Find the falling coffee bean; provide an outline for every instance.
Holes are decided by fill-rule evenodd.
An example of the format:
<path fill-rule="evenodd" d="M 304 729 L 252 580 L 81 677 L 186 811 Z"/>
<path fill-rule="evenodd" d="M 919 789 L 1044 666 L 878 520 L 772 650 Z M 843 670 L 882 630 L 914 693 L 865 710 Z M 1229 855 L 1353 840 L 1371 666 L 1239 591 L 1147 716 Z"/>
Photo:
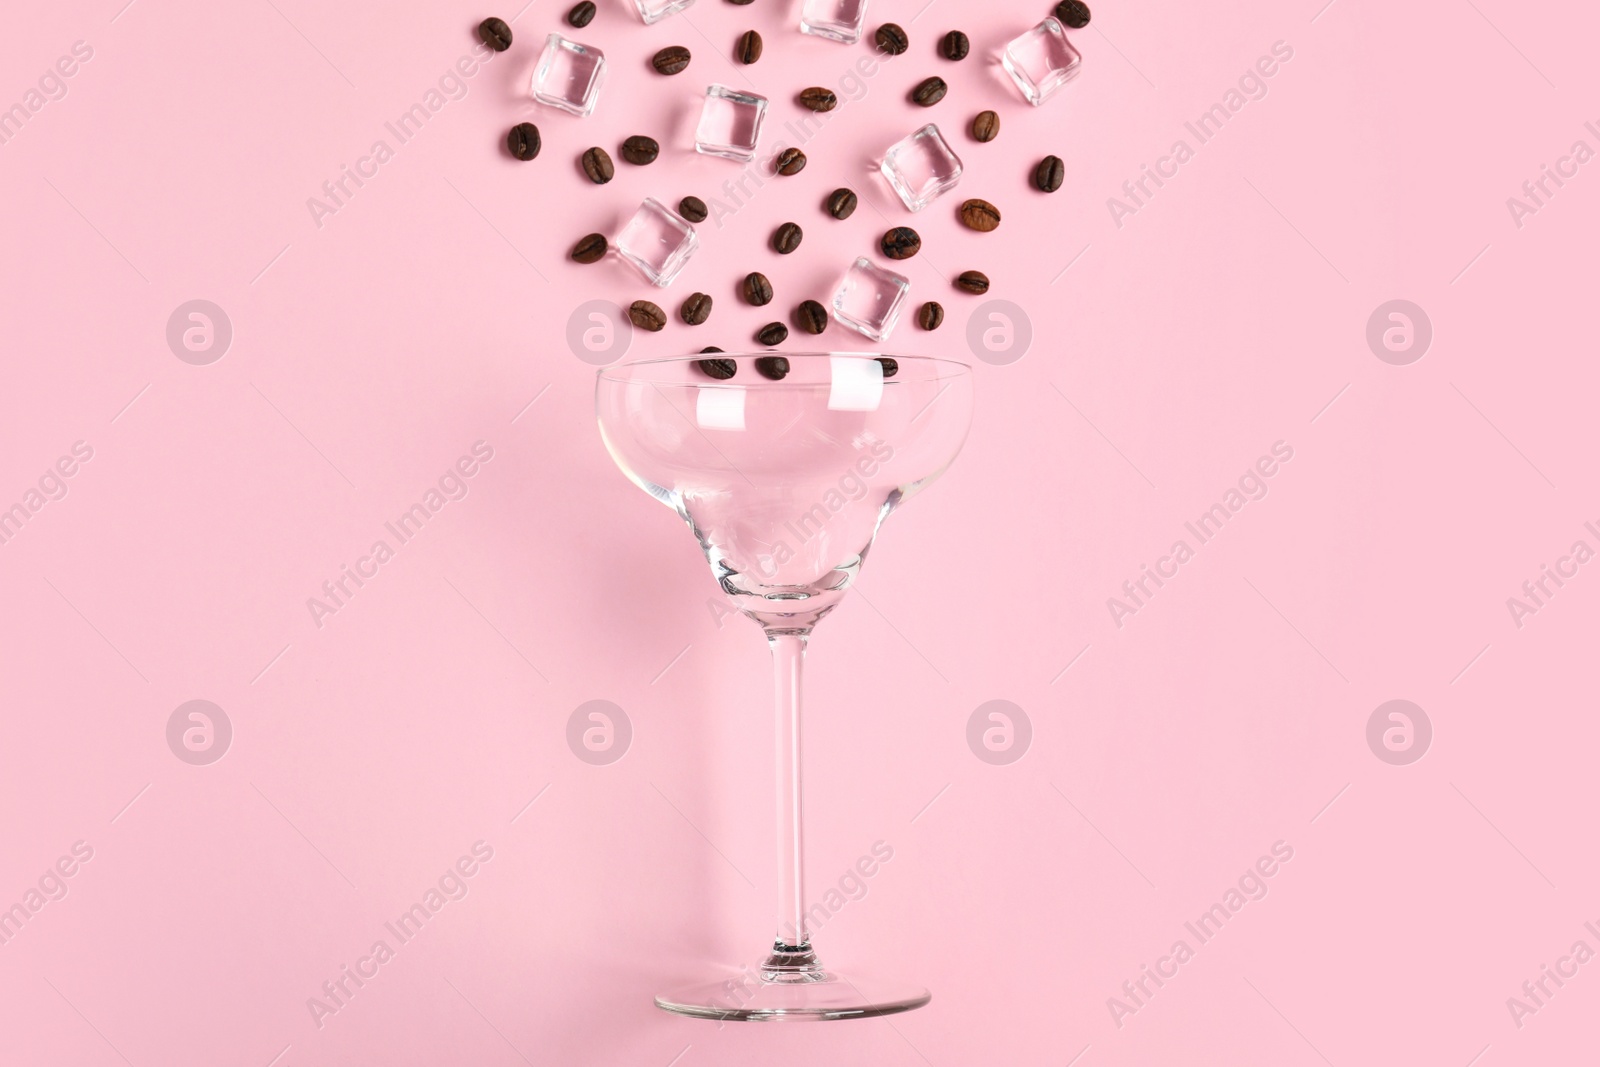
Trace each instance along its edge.
<path fill-rule="evenodd" d="M 725 351 L 722 348 L 714 346 L 708 346 L 700 349 L 700 354 L 721 353 Z"/>
<path fill-rule="evenodd" d="M 504 52 L 510 47 L 513 38 L 511 28 L 504 20 L 497 17 L 491 17 L 482 21 L 477 28 L 479 38 L 495 52 Z"/>
<path fill-rule="evenodd" d="M 1000 120 L 996 112 L 992 110 L 986 110 L 978 114 L 972 122 L 971 133 L 973 139 L 981 143 L 991 142 L 997 137 L 1000 129 Z"/>
<path fill-rule="evenodd" d="M 756 333 L 756 341 L 766 347 L 774 347 L 784 342 L 788 336 L 788 329 L 782 322 L 771 322 Z"/>
<path fill-rule="evenodd" d="M 582 169 L 590 181 L 596 184 L 605 184 L 612 180 L 614 173 L 614 167 L 610 156 L 604 149 L 597 146 L 586 150 L 581 158 Z"/>
<path fill-rule="evenodd" d="M 772 239 L 772 248 L 780 254 L 786 255 L 791 253 L 797 249 L 803 240 L 803 232 L 800 226 L 792 222 L 785 222 L 775 230 Z"/>
<path fill-rule="evenodd" d="M 786 377 L 790 369 L 790 364 L 786 357 L 780 356 L 764 356 L 757 358 L 754 362 L 755 369 L 763 376 L 771 380 L 781 380 Z"/>
<path fill-rule="evenodd" d="M 811 87 L 801 91 L 798 97 L 798 102 L 804 107 L 814 112 L 830 112 L 837 106 L 837 97 L 834 92 L 820 87 Z"/>
<path fill-rule="evenodd" d="M 649 332 L 658 332 L 664 328 L 666 317 L 662 309 L 654 303 L 646 300 L 637 300 L 630 305 L 627 312 L 629 319 L 634 327 Z"/>
<path fill-rule="evenodd" d="M 1053 155 L 1045 157 L 1037 166 L 1033 176 L 1033 184 L 1040 190 L 1046 192 L 1055 192 L 1062 186 L 1064 174 L 1064 165 L 1060 157 Z"/>
<path fill-rule="evenodd" d="M 754 306 L 765 306 L 773 299 L 773 289 L 771 283 L 765 275 L 759 272 L 752 272 L 745 277 L 743 284 L 743 295 L 746 302 Z"/>
<path fill-rule="evenodd" d="M 749 30 L 739 37 L 736 47 L 736 56 L 740 62 L 746 65 L 754 64 L 760 59 L 763 51 L 763 42 L 759 33 L 754 30 Z"/>
<path fill-rule="evenodd" d="M 998 228 L 1000 221 L 1000 214 L 994 205 L 982 199 L 969 199 L 959 207 L 959 216 L 962 223 L 970 229 L 980 232 L 991 232 Z"/>
<path fill-rule="evenodd" d="M 920 106 L 927 107 L 934 105 L 943 99 L 947 91 L 947 85 L 943 79 L 936 76 L 924 80 L 916 86 L 911 95 L 911 100 Z"/>
<path fill-rule="evenodd" d="M 621 156 L 629 163 L 640 166 L 647 165 L 654 161 L 659 153 L 659 143 L 652 138 L 641 135 L 635 135 L 627 138 L 620 147 Z"/>
<path fill-rule="evenodd" d="M 1062 0 L 1057 5 L 1054 12 L 1056 18 L 1066 26 L 1072 28 L 1081 28 L 1089 24 L 1091 16 L 1089 6 L 1081 0 Z"/>
<path fill-rule="evenodd" d="M 604 235 L 597 233 L 591 233 L 583 238 L 575 245 L 570 254 L 572 259 L 581 264 L 588 264 L 596 262 L 604 257 L 608 249 L 608 241 Z"/>
<path fill-rule="evenodd" d="M 522 161 L 530 161 L 538 155 L 542 146 L 541 136 L 537 126 L 530 122 L 524 122 L 515 126 L 509 131 L 507 141 L 508 150 L 513 157 Z"/>
<path fill-rule="evenodd" d="M 689 50 L 681 46 L 670 46 L 657 51 L 652 59 L 652 65 L 657 72 L 664 75 L 674 75 L 683 71 L 690 64 L 691 54 Z"/>
<path fill-rule="evenodd" d="M 875 37 L 878 48 L 883 52 L 892 56 L 897 56 L 906 52 L 909 45 L 908 37 L 905 30 L 896 23 L 886 23 L 877 29 Z"/>
<path fill-rule="evenodd" d="M 945 313 L 942 305 L 935 301 L 928 301 L 921 306 L 918 313 L 918 323 L 923 330 L 931 331 L 938 329 L 944 320 Z"/>
<path fill-rule="evenodd" d="M 704 201 L 694 196 L 686 196 L 680 200 L 678 207 L 679 213 L 683 218 L 692 223 L 698 223 L 703 221 L 709 216 L 708 208 Z"/>
<path fill-rule="evenodd" d="M 719 380 L 725 380 L 733 378 L 737 371 L 737 363 L 731 359 L 703 359 L 696 361 L 696 366 L 709 377 Z M 708 349 L 707 351 L 722 351 L 719 349 Z"/>
<path fill-rule="evenodd" d="M 596 15 L 596 5 L 590 0 L 582 0 L 568 12 L 566 18 L 568 23 L 575 28 L 582 28 L 588 25 Z"/>
<path fill-rule="evenodd" d="M 921 242 L 919 234 L 913 228 L 901 226 L 890 229 L 883 236 L 880 243 L 881 250 L 886 257 L 896 260 L 903 260 L 912 257 L 920 250 Z"/>
<path fill-rule="evenodd" d="M 797 174 L 805 168 L 807 161 L 806 156 L 800 149 L 791 147 L 783 150 L 776 158 L 774 163 L 776 172 L 781 175 L 790 176 Z"/>
<path fill-rule="evenodd" d="M 983 273 L 975 270 L 969 270 L 959 275 L 955 281 L 955 287 L 964 292 L 980 295 L 987 292 L 990 286 L 989 278 Z"/>
<path fill-rule="evenodd" d="M 970 42 L 965 32 L 954 30 L 946 34 L 940 42 L 940 54 L 948 60 L 957 61 L 964 59 L 970 53 Z"/>
<path fill-rule="evenodd" d="M 809 334 L 815 335 L 823 333 L 827 327 L 829 319 L 827 311 L 822 304 L 814 300 L 805 300 L 796 308 L 794 319 L 796 326 L 800 329 Z"/>
<path fill-rule="evenodd" d="M 898 361 L 891 357 L 877 357 L 876 362 L 880 364 L 882 368 L 882 376 L 885 378 L 893 377 L 898 371 Z"/>
<path fill-rule="evenodd" d="M 687 297 L 680 307 L 680 316 L 687 325 L 699 325 L 704 323 L 708 318 L 712 308 L 712 299 L 708 294 L 696 292 Z"/>
<path fill-rule="evenodd" d="M 834 218 L 840 220 L 848 219 L 854 212 L 858 203 L 857 195 L 848 188 L 841 187 L 830 194 L 826 206 L 828 213 Z"/>

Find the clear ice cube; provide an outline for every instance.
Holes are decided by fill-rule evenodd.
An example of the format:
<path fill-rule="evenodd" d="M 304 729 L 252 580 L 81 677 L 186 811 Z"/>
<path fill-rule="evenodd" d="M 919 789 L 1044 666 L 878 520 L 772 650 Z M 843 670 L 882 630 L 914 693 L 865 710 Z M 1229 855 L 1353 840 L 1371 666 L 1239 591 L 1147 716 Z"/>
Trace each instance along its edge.
<path fill-rule="evenodd" d="M 860 38 L 866 12 L 867 0 L 804 0 L 800 24 L 800 32 L 854 45 Z"/>
<path fill-rule="evenodd" d="M 747 162 L 754 158 L 768 102 L 765 97 L 730 89 L 714 84 L 707 88 L 696 133 L 696 149 L 699 153 Z"/>
<path fill-rule="evenodd" d="M 687 8 L 693 4 L 694 0 L 633 0 L 635 8 L 644 23 L 652 24 Z"/>
<path fill-rule="evenodd" d="M 880 171 L 910 211 L 920 211 L 957 184 L 962 174 L 962 164 L 934 124 L 928 124 L 889 148 L 880 165 Z"/>
<path fill-rule="evenodd" d="M 600 50 L 569 40 L 553 32 L 548 37 L 532 76 L 532 94 L 537 101 L 581 117 L 587 117 L 594 109 L 605 72 L 605 56 Z"/>
<path fill-rule="evenodd" d="M 855 330 L 875 342 L 885 341 L 894 329 L 909 290 L 909 282 L 907 278 L 878 266 L 862 256 L 853 263 L 837 286 L 831 301 L 834 317 L 841 323 Z"/>
<path fill-rule="evenodd" d="M 646 198 L 638 210 L 615 238 L 617 252 L 655 286 L 665 287 L 672 283 L 698 247 L 698 239 L 692 226 L 678 214 L 652 198 Z"/>
<path fill-rule="evenodd" d="M 1002 65 L 1027 100 L 1035 106 L 1041 105 L 1081 71 L 1081 54 L 1069 42 L 1062 24 L 1053 17 L 1047 17 L 1040 24 L 1008 43 L 1002 52 Z"/>

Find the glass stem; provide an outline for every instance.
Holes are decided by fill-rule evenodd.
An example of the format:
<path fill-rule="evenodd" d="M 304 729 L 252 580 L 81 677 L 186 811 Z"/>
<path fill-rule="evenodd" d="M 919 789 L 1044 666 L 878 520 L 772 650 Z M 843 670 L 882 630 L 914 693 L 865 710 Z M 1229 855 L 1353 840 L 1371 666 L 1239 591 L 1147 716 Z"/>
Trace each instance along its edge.
<path fill-rule="evenodd" d="M 767 632 L 774 662 L 776 719 L 775 724 L 778 901 L 775 951 L 804 951 L 809 948 L 803 890 L 803 828 L 800 735 L 802 672 L 807 636 L 805 632 Z"/>

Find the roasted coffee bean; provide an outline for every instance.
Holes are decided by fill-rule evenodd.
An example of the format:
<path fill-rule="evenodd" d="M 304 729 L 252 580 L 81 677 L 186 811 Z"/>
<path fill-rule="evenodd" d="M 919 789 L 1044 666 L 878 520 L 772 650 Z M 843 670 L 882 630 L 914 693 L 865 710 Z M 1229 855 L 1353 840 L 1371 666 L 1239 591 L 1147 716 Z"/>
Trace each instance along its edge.
<path fill-rule="evenodd" d="M 969 270 L 959 275 L 955 281 L 955 287 L 964 292 L 980 295 L 987 292 L 990 286 L 989 278 L 983 273 L 975 270 Z"/>
<path fill-rule="evenodd" d="M 932 106 L 944 98 L 947 91 L 947 85 L 943 79 L 936 76 L 929 78 L 918 84 L 912 92 L 911 99 L 914 103 L 924 107 Z"/>
<path fill-rule="evenodd" d="M 657 51 L 652 59 L 652 65 L 657 72 L 664 75 L 674 75 L 683 71 L 690 64 L 691 54 L 689 50 L 681 46 L 670 46 Z"/>
<path fill-rule="evenodd" d="M 590 0 L 582 0 L 568 12 L 566 18 L 571 27 L 582 28 L 588 25 L 596 15 L 596 5 Z"/>
<path fill-rule="evenodd" d="M 805 300 L 795 309 L 794 322 L 798 328 L 809 334 L 815 335 L 823 333 L 828 326 L 829 318 L 828 313 L 822 304 L 814 300 Z"/>
<path fill-rule="evenodd" d="M 905 53 L 909 45 L 909 41 L 905 30 L 900 26 L 894 23 L 886 23 L 877 29 L 875 37 L 878 48 L 886 54 L 896 56 Z"/>
<path fill-rule="evenodd" d="M 957 61 L 964 59 L 970 53 L 970 41 L 965 33 L 957 30 L 953 30 L 946 34 L 940 42 L 940 54 L 948 60 Z"/>
<path fill-rule="evenodd" d="M 772 248 L 780 254 L 786 255 L 791 253 L 797 249 L 803 240 L 803 231 L 798 225 L 792 222 L 786 222 L 775 230 L 772 237 Z"/>
<path fill-rule="evenodd" d="M 620 147 L 621 156 L 628 162 L 635 165 L 648 165 L 656 159 L 660 151 L 658 142 L 647 136 L 635 135 L 627 138 Z"/>
<path fill-rule="evenodd" d="M 942 305 L 935 301 L 928 301 L 921 306 L 918 313 L 918 321 L 921 328 L 930 331 L 938 329 L 944 320 L 945 314 Z"/>
<path fill-rule="evenodd" d="M 826 206 L 828 213 L 834 218 L 840 220 L 849 218 L 854 212 L 858 203 L 857 195 L 848 188 L 841 187 L 830 194 Z"/>
<path fill-rule="evenodd" d="M 1072 28 L 1081 28 L 1089 24 L 1091 16 L 1089 6 L 1081 0 L 1062 0 L 1057 5 L 1054 12 L 1056 18 L 1066 26 Z"/>
<path fill-rule="evenodd" d="M 983 143 L 993 141 L 998 135 L 1000 128 L 1000 120 L 996 112 L 992 110 L 986 110 L 978 114 L 973 120 L 971 127 L 971 134 L 974 140 Z"/>
<path fill-rule="evenodd" d="M 733 378 L 737 371 L 737 363 L 731 359 L 712 359 L 696 360 L 697 367 L 710 378 L 721 380 L 725 380 Z M 722 351 L 719 349 L 707 349 L 706 351 Z"/>
<path fill-rule="evenodd" d="M 524 122 L 512 127 L 507 136 L 507 147 L 513 157 L 522 161 L 530 161 L 538 155 L 542 146 L 541 136 L 537 126 L 529 122 Z"/>
<path fill-rule="evenodd" d="M 698 223 L 703 221 L 709 216 L 708 208 L 704 201 L 694 196 L 686 196 L 680 200 L 678 207 L 679 213 L 683 218 L 692 223 Z"/>
<path fill-rule="evenodd" d="M 753 0 L 728 0 L 728 2 L 739 6 L 745 6 L 753 2 Z"/>
<path fill-rule="evenodd" d="M 811 87 L 801 91 L 798 97 L 798 102 L 804 107 L 814 112 L 830 112 L 837 106 L 837 97 L 835 93 L 827 89 L 819 87 Z"/>
<path fill-rule="evenodd" d="M 630 305 L 627 312 L 629 318 L 634 327 L 649 332 L 660 332 L 666 323 L 666 316 L 662 309 L 654 303 L 646 300 L 637 300 Z"/>
<path fill-rule="evenodd" d="M 881 250 L 886 257 L 896 260 L 903 260 L 912 257 L 920 250 L 921 242 L 919 234 L 913 228 L 901 226 L 890 229 L 883 236 L 880 243 Z"/>
<path fill-rule="evenodd" d="M 704 323 L 708 318 L 712 308 L 712 299 L 708 294 L 696 292 L 686 298 L 680 308 L 680 316 L 687 325 L 698 325 Z"/>
<path fill-rule="evenodd" d="M 596 262 L 604 257 L 608 249 L 608 241 L 604 235 L 597 233 L 591 233 L 580 240 L 571 251 L 570 256 L 573 260 L 581 264 L 588 264 Z"/>
<path fill-rule="evenodd" d="M 722 348 L 714 346 L 708 346 L 700 349 L 700 354 L 719 353 L 725 352 Z"/>
<path fill-rule="evenodd" d="M 610 156 L 604 149 L 597 146 L 587 150 L 581 158 L 582 169 L 591 182 L 598 184 L 608 183 L 614 177 L 614 167 Z"/>
<path fill-rule="evenodd" d="M 1037 166 L 1033 176 L 1033 183 L 1039 190 L 1047 192 L 1055 192 L 1062 186 L 1064 174 L 1064 164 L 1060 157 L 1053 155 L 1045 157 Z"/>
<path fill-rule="evenodd" d="M 969 199 L 959 207 L 959 216 L 962 223 L 970 229 L 980 232 L 991 232 L 998 228 L 1001 220 L 999 210 L 992 204 L 982 199 Z"/>
<path fill-rule="evenodd" d="M 504 52 L 510 47 L 513 37 L 511 28 L 504 20 L 497 17 L 491 17 L 482 21 L 477 28 L 478 35 L 483 42 L 496 52 Z"/>
<path fill-rule="evenodd" d="M 754 30 L 749 30 L 740 37 L 736 45 L 735 54 L 741 63 L 746 65 L 753 64 L 760 59 L 763 51 L 763 42 L 759 33 Z"/>
<path fill-rule="evenodd" d="M 759 272 L 752 272 L 745 277 L 743 284 L 743 295 L 746 302 L 754 306 L 763 306 L 771 302 L 773 298 L 773 289 L 771 283 L 765 275 Z"/>
<path fill-rule="evenodd" d="M 781 380 L 786 377 L 790 369 L 789 361 L 784 356 L 765 356 L 757 358 L 754 362 L 755 368 L 762 376 L 772 380 Z"/>
<path fill-rule="evenodd" d="M 893 377 L 898 371 L 898 361 L 891 357 L 877 357 L 876 360 L 882 367 L 882 376 L 885 378 Z"/>
<path fill-rule="evenodd" d="M 776 158 L 774 164 L 776 172 L 781 175 L 790 176 L 797 174 L 806 166 L 807 160 L 805 154 L 799 148 L 785 148 Z"/>
<path fill-rule="evenodd" d="M 757 342 L 766 347 L 774 347 L 784 342 L 788 336 L 788 329 L 782 322 L 772 322 L 760 329 L 756 335 Z"/>

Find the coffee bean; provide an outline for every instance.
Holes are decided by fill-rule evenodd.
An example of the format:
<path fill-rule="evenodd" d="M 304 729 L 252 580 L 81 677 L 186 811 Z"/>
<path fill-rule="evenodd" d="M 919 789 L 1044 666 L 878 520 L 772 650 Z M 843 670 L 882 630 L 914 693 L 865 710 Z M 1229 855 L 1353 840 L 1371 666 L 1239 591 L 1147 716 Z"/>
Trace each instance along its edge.
<path fill-rule="evenodd" d="M 885 378 L 893 377 L 898 371 L 898 361 L 891 357 L 877 357 L 876 360 L 882 367 L 882 376 Z"/>
<path fill-rule="evenodd" d="M 962 273 L 955 281 L 955 287 L 964 292 L 980 295 L 987 292 L 990 286 L 989 278 L 980 271 L 970 270 Z"/>
<path fill-rule="evenodd" d="M 683 218 L 692 223 L 698 223 L 704 221 L 708 216 L 708 208 L 704 201 L 694 196 L 687 196 L 681 199 L 678 206 L 679 213 Z"/>
<path fill-rule="evenodd" d="M 590 0 L 582 0 L 568 12 L 566 18 L 571 27 L 582 28 L 588 25 L 596 15 L 596 5 Z"/>
<path fill-rule="evenodd" d="M 997 208 L 992 204 L 982 199 L 969 199 L 959 207 L 959 217 L 963 224 L 970 229 L 980 232 L 991 232 L 998 228 L 1001 218 Z"/>
<path fill-rule="evenodd" d="M 628 162 L 635 165 L 648 165 L 656 159 L 659 153 L 659 143 L 652 138 L 641 135 L 635 135 L 627 138 L 620 147 L 621 156 Z"/>
<path fill-rule="evenodd" d="M 524 122 L 512 127 L 508 134 L 507 147 L 513 157 L 522 161 L 530 161 L 538 155 L 542 146 L 541 136 L 537 126 L 529 122 Z"/>
<path fill-rule="evenodd" d="M 830 194 L 826 206 L 828 213 L 834 218 L 840 220 L 849 218 L 854 212 L 858 203 L 857 195 L 848 188 L 841 187 Z"/>
<path fill-rule="evenodd" d="M 944 320 L 945 314 L 943 307 L 938 302 L 928 301 L 921 306 L 918 313 L 918 321 L 921 328 L 930 331 L 938 329 Z"/>
<path fill-rule="evenodd" d="M 582 169 L 591 182 L 598 184 L 608 183 L 614 177 L 614 167 L 610 156 L 604 149 L 597 146 L 587 150 L 581 158 Z"/>
<path fill-rule="evenodd" d="M 807 160 L 805 155 L 799 148 L 785 148 L 776 158 L 774 164 L 776 172 L 781 175 L 790 176 L 797 174 L 806 166 Z"/>
<path fill-rule="evenodd" d="M 894 227 L 884 234 L 880 243 L 881 250 L 886 257 L 896 260 L 903 260 L 912 257 L 920 250 L 921 242 L 919 234 L 911 227 Z"/>
<path fill-rule="evenodd" d="M 788 336 L 788 329 L 782 322 L 772 322 L 760 329 L 756 335 L 757 342 L 766 347 L 774 347 L 784 342 Z"/>
<path fill-rule="evenodd" d="M 992 110 L 986 110 L 978 114 L 973 120 L 971 127 L 971 134 L 973 139 L 981 143 L 991 142 L 997 137 L 1000 129 L 1000 120 L 996 112 Z"/>
<path fill-rule="evenodd" d="M 1072 28 L 1081 28 L 1089 24 L 1091 16 L 1089 6 L 1081 0 L 1062 0 L 1057 5 L 1054 12 L 1056 18 L 1066 26 Z"/>
<path fill-rule="evenodd" d="M 786 377 L 790 369 L 789 361 L 784 356 L 765 356 L 757 358 L 754 362 L 755 368 L 762 376 L 772 380 L 781 380 Z"/>
<path fill-rule="evenodd" d="M 743 295 L 746 302 L 754 306 L 763 306 L 771 302 L 773 298 L 773 289 L 771 283 L 763 273 L 753 272 L 746 276 L 743 283 Z"/>
<path fill-rule="evenodd" d="M 1033 177 L 1033 183 L 1039 190 L 1047 192 L 1055 192 L 1062 186 L 1064 174 L 1064 164 L 1060 157 L 1051 155 L 1044 158 L 1036 167 Z"/>
<path fill-rule="evenodd" d="M 687 68 L 691 59 L 691 54 L 689 50 L 681 46 L 670 46 L 657 51 L 652 59 L 652 65 L 657 72 L 664 75 L 675 75 Z"/>
<path fill-rule="evenodd" d="M 725 380 L 733 378 L 737 371 L 737 363 L 731 359 L 703 359 L 696 361 L 696 366 L 709 377 L 719 380 Z M 720 352 L 720 349 L 709 349 L 705 350 Z"/>
<path fill-rule="evenodd" d="M 878 48 L 883 52 L 889 55 L 895 56 L 903 54 L 909 46 L 909 42 L 905 29 L 894 23 L 886 23 L 877 29 L 875 37 Z"/>
<path fill-rule="evenodd" d="M 573 260 L 581 264 L 588 264 L 596 262 L 604 256 L 608 249 L 608 241 L 604 235 L 597 233 L 591 233 L 580 240 L 571 251 L 570 256 Z"/>
<path fill-rule="evenodd" d="M 496 52 L 504 52 L 510 47 L 513 38 L 511 28 L 504 20 L 497 17 L 491 17 L 482 21 L 477 28 L 478 35 L 483 42 Z"/>
<path fill-rule="evenodd" d="M 753 64 L 761 58 L 763 47 L 763 42 L 759 33 L 754 30 L 749 30 L 740 37 L 736 45 L 735 54 L 741 63 L 746 65 Z"/>
<path fill-rule="evenodd" d="M 957 61 L 964 59 L 970 53 L 970 41 L 965 33 L 957 30 L 953 30 L 946 34 L 940 42 L 940 54 L 948 60 Z"/>
<path fill-rule="evenodd" d="M 739 6 L 745 6 L 753 2 L 753 0 L 728 0 L 728 2 Z"/>
<path fill-rule="evenodd" d="M 714 346 L 708 346 L 700 349 L 700 354 L 719 353 L 725 352 L 722 348 Z"/>
<path fill-rule="evenodd" d="M 920 106 L 927 107 L 934 105 L 944 98 L 947 91 L 947 86 L 943 79 L 936 76 L 926 79 L 917 85 L 911 95 L 911 100 Z"/>
<path fill-rule="evenodd" d="M 699 325 L 705 322 L 708 318 L 712 308 L 712 299 L 708 294 L 696 292 L 687 297 L 680 307 L 680 317 L 687 325 Z"/>
<path fill-rule="evenodd" d="M 634 327 L 649 332 L 658 332 L 664 328 L 666 317 L 662 309 L 654 303 L 646 300 L 637 300 L 630 305 L 627 312 L 629 318 Z"/>
<path fill-rule="evenodd" d="M 830 112 L 837 106 L 837 95 L 831 91 L 820 87 L 811 87 L 801 91 L 798 97 L 798 102 L 804 107 L 814 112 Z"/>
<path fill-rule="evenodd" d="M 772 248 L 780 254 L 786 255 L 791 253 L 799 247 L 803 238 L 803 231 L 798 225 L 792 222 L 786 222 L 775 230 L 772 239 Z"/>
<path fill-rule="evenodd" d="M 794 319 L 796 326 L 808 334 L 816 335 L 824 332 L 828 325 L 829 319 L 828 313 L 821 303 L 814 300 L 805 300 L 796 308 Z"/>

